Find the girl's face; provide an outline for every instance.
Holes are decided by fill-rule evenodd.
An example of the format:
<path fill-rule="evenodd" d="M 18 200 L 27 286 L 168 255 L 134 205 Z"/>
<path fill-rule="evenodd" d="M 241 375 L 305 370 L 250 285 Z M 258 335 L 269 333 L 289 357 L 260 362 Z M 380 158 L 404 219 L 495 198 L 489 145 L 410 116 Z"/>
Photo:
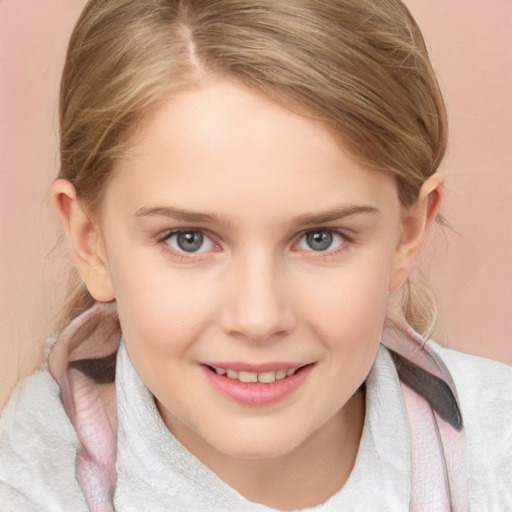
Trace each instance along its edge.
<path fill-rule="evenodd" d="M 157 110 L 132 139 L 132 149 L 115 170 L 105 196 L 100 218 L 100 258 L 105 264 L 107 285 L 115 298 L 128 351 L 138 373 L 155 397 L 162 417 L 171 430 L 193 453 L 206 446 L 218 453 L 241 458 L 271 458 L 290 453 L 316 434 L 328 431 L 333 422 L 340 425 L 362 420 L 350 415 L 349 400 L 364 381 L 375 358 L 386 310 L 388 290 L 398 286 L 404 277 L 404 222 L 394 179 L 384 174 L 367 171 L 352 160 L 322 124 L 298 115 L 241 86 L 219 80 L 196 90 L 179 93 Z"/>

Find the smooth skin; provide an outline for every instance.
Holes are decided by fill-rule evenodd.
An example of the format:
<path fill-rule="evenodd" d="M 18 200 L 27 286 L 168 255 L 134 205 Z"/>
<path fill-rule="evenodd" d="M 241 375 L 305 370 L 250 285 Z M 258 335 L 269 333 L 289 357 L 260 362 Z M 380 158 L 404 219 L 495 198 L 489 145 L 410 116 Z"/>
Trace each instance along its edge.
<path fill-rule="evenodd" d="M 293 112 L 234 82 L 218 79 L 173 96 L 148 117 L 131 140 L 131 151 L 116 164 L 99 212 L 86 212 L 70 183 L 59 178 L 53 185 L 54 205 L 67 232 L 79 270 L 96 301 L 116 301 L 129 355 L 137 372 L 154 395 L 163 420 L 177 438 L 220 477 L 248 499 L 285 510 L 321 504 L 344 485 L 354 465 L 364 421 L 364 393 L 358 390 L 369 372 L 377 352 L 390 291 L 403 286 L 441 201 L 442 179 L 437 173 L 425 181 L 416 203 L 408 209 L 401 206 L 393 177 L 362 168 L 321 123 Z M 208 361 L 260 363 L 275 362 L 314 363 L 313 369 L 299 388 L 275 404 L 260 406 L 242 405 L 218 392 L 207 380 L 202 364 Z"/>

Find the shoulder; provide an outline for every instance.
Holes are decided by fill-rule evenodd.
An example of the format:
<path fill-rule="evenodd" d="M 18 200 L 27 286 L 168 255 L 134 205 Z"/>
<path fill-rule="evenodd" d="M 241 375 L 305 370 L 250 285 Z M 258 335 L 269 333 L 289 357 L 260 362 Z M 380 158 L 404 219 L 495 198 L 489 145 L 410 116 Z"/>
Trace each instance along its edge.
<path fill-rule="evenodd" d="M 441 357 L 447 366 L 454 380 L 458 395 L 465 428 L 467 447 L 468 480 L 471 505 L 478 504 L 481 510 L 512 510 L 512 491 L 509 486 L 512 481 L 512 367 L 500 362 L 447 349 L 432 343 L 431 345 Z"/>
<path fill-rule="evenodd" d="M 430 344 L 441 357 L 447 366 L 454 380 L 463 414 L 468 417 L 466 423 L 473 419 L 470 426 L 478 426 L 482 433 L 489 431 L 496 434 L 505 430 L 508 435 L 512 434 L 511 422 L 512 404 L 512 367 L 500 362 L 451 350 L 430 342 Z"/>
<path fill-rule="evenodd" d="M 80 511 L 87 509 L 75 476 L 75 461 L 79 443 L 75 432 L 62 404 L 59 387 L 47 369 L 43 368 L 19 383 L 2 413 L 0 421 L 0 500 L 3 512 L 14 511 L 19 512 L 41 510 L 63 511 L 68 510 Z"/>

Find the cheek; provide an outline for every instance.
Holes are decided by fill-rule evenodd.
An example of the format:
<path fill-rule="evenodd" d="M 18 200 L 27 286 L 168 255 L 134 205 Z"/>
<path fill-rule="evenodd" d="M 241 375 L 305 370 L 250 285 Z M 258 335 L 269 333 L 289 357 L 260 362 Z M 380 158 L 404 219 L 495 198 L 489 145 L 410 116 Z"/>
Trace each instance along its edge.
<path fill-rule="evenodd" d="M 156 360 L 166 352 L 183 352 L 190 346 L 215 313 L 216 288 L 211 275 L 174 269 L 164 257 L 154 255 L 155 249 L 148 250 L 142 249 L 124 253 L 120 252 L 111 255 L 112 280 L 123 333 L 131 354 L 136 358 L 136 351 L 142 357 Z"/>
<path fill-rule="evenodd" d="M 327 274 L 320 279 L 312 279 L 297 293 L 304 305 L 303 310 L 308 311 L 307 316 L 317 332 L 319 338 L 324 340 L 336 352 L 364 354 L 365 348 L 373 347 L 379 342 L 386 313 L 390 264 L 389 259 L 384 257 L 381 261 L 374 258 L 362 259 L 356 264 L 338 269 L 334 272 Z"/>
<path fill-rule="evenodd" d="M 177 403 L 185 396 L 190 403 L 197 399 L 186 386 L 190 376 L 190 369 L 194 367 L 194 346 L 198 339 L 210 329 L 212 308 L 210 293 L 198 293 L 193 280 L 182 278 L 178 273 L 173 276 L 162 274 L 154 265 L 150 271 L 140 273 L 135 279 L 128 276 L 119 287 L 118 301 L 118 310 L 123 333 L 130 358 L 137 372 L 154 395 L 163 403 Z M 169 390 L 172 390 L 173 399 L 169 399 Z"/>

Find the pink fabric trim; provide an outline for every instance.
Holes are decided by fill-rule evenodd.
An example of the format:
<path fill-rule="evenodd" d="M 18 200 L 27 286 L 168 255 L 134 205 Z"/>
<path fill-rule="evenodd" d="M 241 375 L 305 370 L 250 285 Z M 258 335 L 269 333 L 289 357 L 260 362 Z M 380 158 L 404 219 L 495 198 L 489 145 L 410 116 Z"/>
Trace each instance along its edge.
<path fill-rule="evenodd" d="M 61 334 L 52 349 L 48 362 L 50 371 L 60 386 L 64 405 L 79 438 L 82 447 L 77 455 L 77 477 L 91 512 L 113 512 L 113 497 L 116 481 L 115 463 L 116 459 L 117 417 L 115 383 L 98 384 L 76 369 L 68 367 L 70 362 L 82 359 L 99 358 L 112 354 L 118 349 L 121 334 L 116 310 L 114 305 L 98 303 L 73 321 Z"/>
<path fill-rule="evenodd" d="M 413 480 L 410 512 L 450 512 L 450 501 L 446 479 L 445 463 L 443 455 L 439 448 L 440 442 L 435 419 L 431 408 L 426 401 L 403 383 L 402 388 L 409 418 L 411 440 L 412 470 Z M 419 474 L 422 478 L 416 478 Z"/>
<path fill-rule="evenodd" d="M 469 506 L 466 475 L 466 444 L 464 430 L 457 431 L 434 412 L 426 400 L 402 383 L 411 432 L 411 443 L 413 474 L 411 505 L 411 512 L 428 512 L 435 510 L 458 512 L 469 512 Z M 457 400 L 457 394 L 454 382 L 446 366 L 439 356 L 418 333 L 405 323 L 398 325 L 392 322 L 387 322 L 381 342 L 386 347 L 396 352 L 423 369 L 442 379 L 449 387 Z M 428 500 L 428 486 L 432 486 L 432 490 L 440 487 L 440 476 L 435 473 L 441 471 L 445 489 L 440 494 L 447 497 L 448 501 L 441 501 L 439 510 L 433 505 L 434 495 Z M 431 465 L 433 450 L 439 452 L 442 463 L 442 472 L 438 463 Z M 432 432 L 436 433 L 436 443 L 430 444 L 434 439 Z"/>
<path fill-rule="evenodd" d="M 436 419 L 439 430 L 441 448 L 444 453 L 444 458 L 446 462 L 446 469 L 451 500 L 452 512 L 468 512 L 470 508 L 468 495 L 466 471 L 466 462 L 465 439 L 463 432 L 457 432 L 441 418 L 435 414 Z"/>

